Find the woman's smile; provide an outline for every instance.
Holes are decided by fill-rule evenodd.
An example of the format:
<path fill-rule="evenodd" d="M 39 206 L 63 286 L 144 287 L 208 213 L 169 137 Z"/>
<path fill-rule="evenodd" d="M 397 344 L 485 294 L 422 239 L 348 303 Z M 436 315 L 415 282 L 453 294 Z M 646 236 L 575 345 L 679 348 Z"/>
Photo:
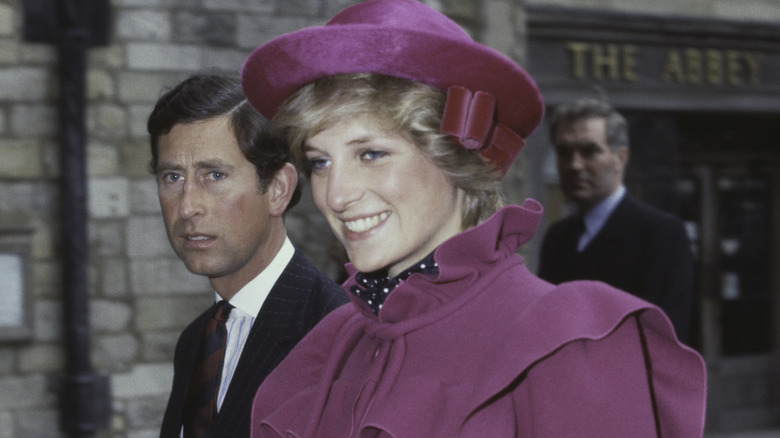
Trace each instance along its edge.
<path fill-rule="evenodd" d="M 360 233 L 365 232 L 377 226 L 388 218 L 390 214 L 389 212 L 382 212 L 382 213 L 368 217 L 352 220 L 344 221 L 344 224 L 349 231 L 356 233 Z"/>

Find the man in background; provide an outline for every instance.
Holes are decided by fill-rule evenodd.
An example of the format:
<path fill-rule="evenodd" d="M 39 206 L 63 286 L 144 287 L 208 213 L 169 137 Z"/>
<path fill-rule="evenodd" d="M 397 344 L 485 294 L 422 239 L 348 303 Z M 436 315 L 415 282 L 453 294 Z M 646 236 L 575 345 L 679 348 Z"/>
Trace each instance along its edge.
<path fill-rule="evenodd" d="M 238 79 L 206 74 L 189 78 L 161 96 L 148 120 L 152 154 L 151 169 L 156 176 L 159 199 L 170 244 L 190 272 L 208 277 L 215 292 L 215 304 L 195 319 L 181 334 L 175 350 L 173 384 L 161 431 L 160 437 L 249 437 L 251 403 L 258 386 L 270 372 L 321 318 L 348 300 L 342 289 L 317 270 L 292 244 L 287 236 L 282 214 L 299 201 L 298 176 L 286 143 L 268 132 L 268 123 L 245 99 Z"/>
<path fill-rule="evenodd" d="M 689 342 L 694 290 L 694 263 L 689 241 L 682 223 L 678 218 L 640 202 L 627 193 L 623 184 L 624 174 L 629 158 L 628 129 L 626 119 L 605 102 L 591 99 L 584 99 L 560 106 L 552 113 L 550 136 L 555 150 L 561 190 L 566 198 L 576 206 L 576 213 L 553 224 L 545 235 L 541 250 L 539 276 L 555 284 L 578 279 L 599 280 L 640 297 L 662 308 L 670 318 L 681 341 Z"/>

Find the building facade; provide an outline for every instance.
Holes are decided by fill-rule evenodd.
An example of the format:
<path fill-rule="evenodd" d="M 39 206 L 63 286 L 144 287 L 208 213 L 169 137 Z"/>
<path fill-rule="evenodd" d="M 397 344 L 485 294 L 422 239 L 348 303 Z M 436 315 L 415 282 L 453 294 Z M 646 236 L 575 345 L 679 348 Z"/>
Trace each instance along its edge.
<path fill-rule="evenodd" d="M 83 178 L 73 171 L 62 116 L 68 95 L 66 69 L 75 60 L 63 55 L 61 6 L 83 2 L 0 0 L 0 285 L 0 438 L 66 436 L 71 429 L 97 429 L 97 437 L 156 438 L 171 383 L 173 350 L 180 330 L 213 299 L 207 280 L 191 275 L 170 249 L 160 215 L 155 183 L 148 170 L 149 148 L 144 122 L 161 91 L 196 71 L 214 69 L 235 74 L 249 51 L 280 33 L 322 23 L 355 0 L 92 0 L 87 13 L 84 83 L 83 138 Z M 713 434 L 778 426 L 778 294 L 778 228 L 780 183 L 778 134 L 772 129 L 780 116 L 780 27 L 780 0 L 685 0 L 679 1 L 425 0 L 461 23 L 474 37 L 526 65 L 538 81 L 548 106 L 588 93 L 604 94 L 631 119 L 633 144 L 629 186 L 643 198 L 683 217 L 689 225 L 700 265 L 697 335 L 695 346 L 708 360 L 711 394 L 708 427 Z M 530 195 L 545 202 L 548 222 L 565 213 L 550 166 L 549 145 L 542 125 L 504 182 L 511 203 Z M 286 218 L 292 240 L 328 274 L 336 278 L 341 266 L 329 255 L 330 233 L 305 193 L 302 203 Z M 71 392 L 87 392 L 87 426 L 72 420 Z M 74 373 L 73 337 L 86 337 L 87 374 Z M 70 297 L 71 272 L 83 269 L 84 305 Z M 83 251 L 71 241 L 81 225 L 86 231 Z M 523 253 L 534 268 L 538 237 Z M 87 197 L 78 197 L 80 180 Z M 82 203 L 85 216 L 81 221 L 77 213 Z"/>
<path fill-rule="evenodd" d="M 775 127 L 780 121 L 780 29 L 775 22 L 780 11 L 780 1 L 734 7 L 735 3 L 680 2 L 664 10 L 657 1 L 635 8 L 586 8 L 578 1 L 575 7 L 535 2 L 527 7 L 527 65 L 541 87 L 548 108 L 577 97 L 605 98 L 625 114 L 630 124 L 631 154 L 627 176 L 629 190 L 644 200 L 684 219 L 698 266 L 693 346 L 705 356 L 709 375 L 708 431 L 721 432 L 780 427 L 780 303 L 780 277 L 777 267 L 780 262 L 780 138 Z M 532 166 L 535 193 L 548 208 L 548 220 L 564 213 L 551 210 L 561 205 L 548 138 L 538 137 L 536 161 L 548 166 Z"/>

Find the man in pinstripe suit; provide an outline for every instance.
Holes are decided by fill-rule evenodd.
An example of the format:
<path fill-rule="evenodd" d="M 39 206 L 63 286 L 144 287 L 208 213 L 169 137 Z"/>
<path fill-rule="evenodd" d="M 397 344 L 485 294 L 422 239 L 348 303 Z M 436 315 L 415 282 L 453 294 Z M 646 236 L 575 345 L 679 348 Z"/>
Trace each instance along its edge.
<path fill-rule="evenodd" d="M 317 270 L 289 241 L 283 221 L 283 213 L 298 201 L 300 194 L 297 184 L 298 175 L 286 144 L 268 132 L 267 122 L 245 99 L 238 79 L 211 74 L 192 76 L 161 96 L 148 120 L 152 154 L 151 169 L 156 176 L 159 199 L 169 240 L 174 250 L 191 272 L 208 277 L 215 291 L 215 301 L 227 300 L 231 306 L 226 323 L 227 341 L 216 397 L 217 412 L 206 437 L 248 437 L 251 405 L 256 389 L 268 374 L 322 317 L 348 300 L 340 287 Z M 185 394 L 196 365 L 204 327 L 213 312 L 210 308 L 196 318 L 182 333 L 177 344 L 174 359 L 174 380 L 161 431 L 160 437 L 192 436 L 183 429 Z"/>

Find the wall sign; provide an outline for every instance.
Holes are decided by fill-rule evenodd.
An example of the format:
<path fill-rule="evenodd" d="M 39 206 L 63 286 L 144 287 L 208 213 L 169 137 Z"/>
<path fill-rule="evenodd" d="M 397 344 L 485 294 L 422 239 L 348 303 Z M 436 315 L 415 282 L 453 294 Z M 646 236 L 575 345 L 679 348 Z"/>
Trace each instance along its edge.
<path fill-rule="evenodd" d="M 710 22 L 681 18 L 547 7 L 529 7 L 527 68 L 537 82 L 547 103 L 552 104 L 586 95 L 602 94 L 619 107 L 640 109 L 719 110 L 780 111 L 780 26 L 722 21 Z"/>
<path fill-rule="evenodd" d="M 643 73 L 649 72 L 658 73 L 661 82 L 683 84 L 717 86 L 757 86 L 761 84 L 763 62 L 766 58 L 766 53 L 737 50 L 724 50 L 713 48 L 684 47 L 680 48 L 647 48 L 630 44 L 604 44 L 579 41 L 570 41 L 563 45 L 568 54 L 570 67 L 570 76 L 575 80 L 619 81 L 634 82 L 646 79 Z M 643 65 L 642 60 L 650 60 L 658 63 L 660 70 Z"/>
<path fill-rule="evenodd" d="M 8 229 L 0 228 L 0 342 L 25 340 L 32 337 L 31 312 L 28 298 L 29 290 L 29 262 L 31 230 L 25 229 Z"/>

